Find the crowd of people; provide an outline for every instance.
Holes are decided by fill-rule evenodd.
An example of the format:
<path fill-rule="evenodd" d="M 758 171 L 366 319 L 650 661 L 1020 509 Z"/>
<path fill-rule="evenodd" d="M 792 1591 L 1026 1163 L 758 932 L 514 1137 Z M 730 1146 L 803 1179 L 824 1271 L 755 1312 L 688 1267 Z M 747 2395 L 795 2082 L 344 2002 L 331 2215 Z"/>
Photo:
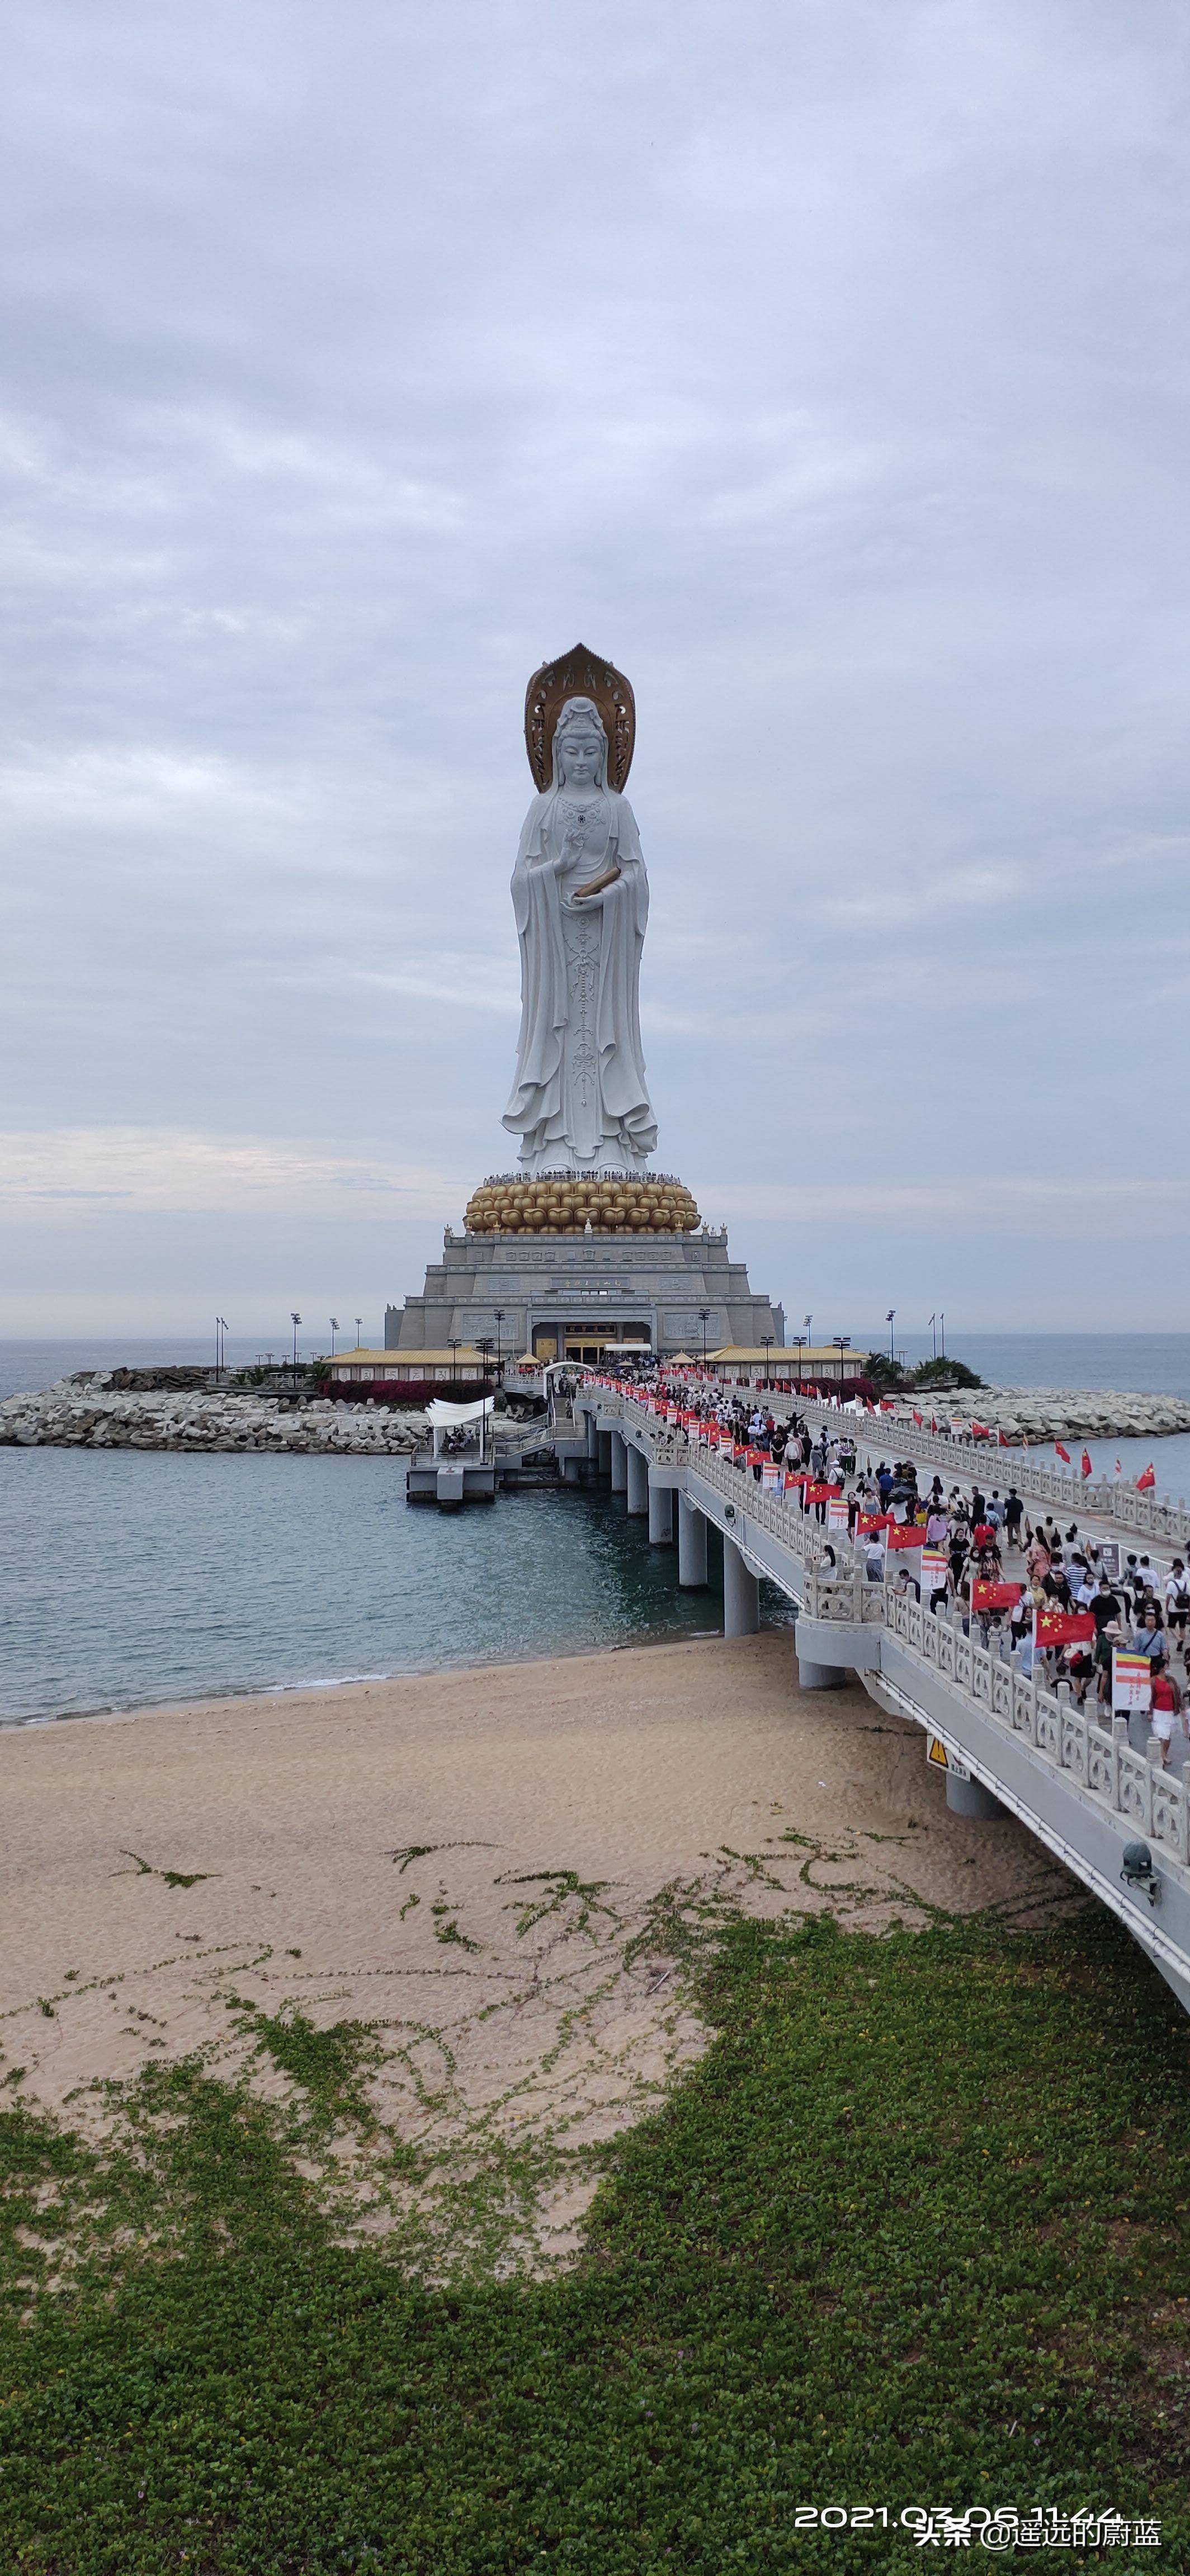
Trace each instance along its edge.
<path fill-rule="evenodd" d="M 870 1580 L 922 1599 L 916 1550 L 892 1542 L 892 1532 L 913 1525 L 946 1577 L 924 1596 L 932 1613 L 957 1608 L 963 1627 L 985 1647 L 1005 1634 L 1024 1669 L 1069 1685 L 1073 1699 L 1111 1719 L 1113 1651 L 1144 1657 L 1149 1667 L 1150 1724 L 1164 1765 L 1190 1756 L 1190 1667 L 1186 1658 L 1190 1617 L 1190 1572 L 1179 1554 L 1168 1567 L 1082 1532 L 1073 1520 L 1063 1531 L 1050 1511 L 1035 1517 L 1013 1487 L 985 1491 L 977 1479 L 946 1484 L 937 1472 L 927 1485 L 913 1460 L 862 1459 L 850 1425 L 813 1431 L 795 1409 L 778 1417 L 762 1399 L 689 1370 L 678 1374 L 647 1360 L 621 1365 L 616 1374 L 640 1392 L 676 1404 L 699 1422 L 714 1422 L 748 1458 L 754 1478 L 763 1482 L 766 1465 L 782 1469 L 787 1501 L 826 1523 L 829 1497 L 846 1505 L 847 1537 Z M 1061 1613 L 1080 1631 L 1051 1644 L 1040 1642 Z M 827 1538 L 822 1557 L 833 1566 L 836 1550 Z M 790 1472 L 806 1479 L 791 1489 Z"/>

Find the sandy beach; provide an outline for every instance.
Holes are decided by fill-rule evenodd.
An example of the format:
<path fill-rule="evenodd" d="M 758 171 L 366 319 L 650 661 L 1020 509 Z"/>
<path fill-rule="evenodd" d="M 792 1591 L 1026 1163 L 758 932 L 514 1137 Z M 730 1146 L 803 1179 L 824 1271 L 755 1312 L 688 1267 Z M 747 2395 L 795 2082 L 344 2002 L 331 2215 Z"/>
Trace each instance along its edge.
<path fill-rule="evenodd" d="M 520 2213 L 510 2259 L 565 2260 L 596 2181 L 599 2144 L 642 2113 L 707 2040 L 665 1944 L 657 1909 L 676 1903 L 706 1919 L 725 1903 L 766 1914 L 830 1907 L 843 1923 L 868 1928 L 993 1907 L 1018 1920 L 1064 1909 L 1082 1893 L 1014 1821 L 978 1824 L 949 1816 L 919 1730 L 883 1714 L 861 1690 L 800 1694 L 790 1634 L 773 1633 L 226 1701 L 4 1733 L 0 1745 L 9 1856 L 3 1914 L 0 2046 L 31 2100 L 94 2137 L 118 2131 L 125 2092 L 150 2064 L 188 2053 L 282 2105 L 294 2094 L 261 2029 L 297 2012 L 316 2027 L 365 2024 L 376 2055 L 367 2083 L 380 2141 L 413 2143 L 442 2178 L 457 2178 L 512 2142 L 538 2159 L 532 2214 Z M 437 2181 L 403 2192 L 383 2179 L 384 2155 L 344 2135 L 331 2178 L 344 2192 L 344 2233 L 405 2225 L 414 2199 L 430 2227 Z"/>

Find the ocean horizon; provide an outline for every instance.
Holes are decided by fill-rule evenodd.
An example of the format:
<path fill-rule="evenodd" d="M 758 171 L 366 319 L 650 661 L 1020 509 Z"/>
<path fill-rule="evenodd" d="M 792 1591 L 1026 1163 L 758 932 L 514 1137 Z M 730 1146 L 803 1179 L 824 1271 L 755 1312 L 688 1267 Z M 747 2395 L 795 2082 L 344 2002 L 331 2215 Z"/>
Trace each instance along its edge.
<path fill-rule="evenodd" d="M 1162 1394 L 1190 1399 L 1190 1333 L 1153 1332 L 1083 1333 L 951 1331 L 946 1334 L 946 1355 L 973 1368 L 988 1384 Z M 37 1390 L 78 1369 L 163 1365 L 214 1366 L 214 1336 L 137 1336 L 0 1338 L 0 1395 Z M 238 1369 L 267 1354 L 283 1361 L 291 1352 L 292 1342 L 282 1333 L 226 1336 L 224 1347 L 227 1366 Z M 895 1333 L 894 1352 L 910 1366 L 934 1355 L 935 1337 L 928 1331 Z M 849 1337 L 852 1348 L 888 1351 L 888 1326 L 853 1328 Z M 328 1345 L 303 1334 L 298 1345 L 301 1359 L 321 1355 Z"/>

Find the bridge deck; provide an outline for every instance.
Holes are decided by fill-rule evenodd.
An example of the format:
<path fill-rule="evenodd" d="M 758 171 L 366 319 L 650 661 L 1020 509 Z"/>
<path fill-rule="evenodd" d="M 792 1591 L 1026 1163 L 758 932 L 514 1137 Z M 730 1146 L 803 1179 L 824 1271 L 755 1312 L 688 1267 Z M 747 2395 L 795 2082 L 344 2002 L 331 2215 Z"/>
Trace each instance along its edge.
<path fill-rule="evenodd" d="M 880 1705 L 896 1708 L 939 1737 L 978 1781 L 1026 1824 L 1126 1924 L 1190 2011 L 1190 1794 L 1179 1772 L 1162 1770 L 1129 1741 L 1123 1719 L 1105 1722 L 1075 1706 L 1067 1684 L 1050 1691 L 1001 1643 L 986 1651 L 951 1616 L 935 1615 L 911 1598 L 870 1582 L 844 1534 L 830 1533 L 835 1563 L 826 1558 L 827 1534 L 814 1519 L 702 1444 L 693 1444 L 626 1391 L 598 1388 L 575 1401 L 644 1455 L 651 1479 L 677 1489 L 736 1545 L 751 1571 L 767 1576 L 796 1604 L 798 1657 L 819 1666 L 851 1668 Z M 1155 1898 L 1122 1882 L 1121 1867 L 1126 1843 L 1147 1841 L 1155 1866 Z M 954 1480 L 960 1469 L 955 1444 L 947 1446 Z"/>

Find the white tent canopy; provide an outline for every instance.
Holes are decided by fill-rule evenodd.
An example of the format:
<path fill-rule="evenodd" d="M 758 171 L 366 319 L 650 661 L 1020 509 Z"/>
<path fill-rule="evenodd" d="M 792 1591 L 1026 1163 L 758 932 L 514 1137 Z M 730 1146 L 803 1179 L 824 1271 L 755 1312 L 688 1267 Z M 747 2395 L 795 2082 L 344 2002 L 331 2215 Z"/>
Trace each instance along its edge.
<path fill-rule="evenodd" d="M 426 1409 L 427 1418 L 432 1427 L 444 1429 L 475 1422 L 492 1414 L 494 1399 L 490 1396 L 466 1403 L 454 1403 L 438 1398 L 432 1399 Z"/>
<path fill-rule="evenodd" d="M 481 1464 L 485 1458 L 485 1437 L 488 1422 L 493 1412 L 495 1398 L 489 1396 L 464 1404 L 438 1398 L 432 1399 L 426 1410 L 432 1434 L 432 1448 L 435 1459 L 441 1455 L 443 1436 L 453 1430 L 475 1424 L 479 1425 L 479 1452 Z"/>

